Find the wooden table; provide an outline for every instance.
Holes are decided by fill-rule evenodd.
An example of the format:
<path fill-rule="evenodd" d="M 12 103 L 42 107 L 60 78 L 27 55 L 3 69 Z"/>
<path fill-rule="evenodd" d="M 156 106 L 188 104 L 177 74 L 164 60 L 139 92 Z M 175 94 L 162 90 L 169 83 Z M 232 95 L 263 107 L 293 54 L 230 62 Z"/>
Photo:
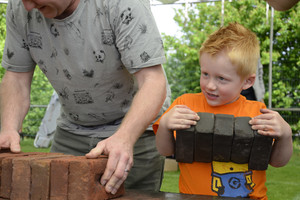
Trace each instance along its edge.
<path fill-rule="evenodd" d="M 150 192 L 146 191 L 130 190 L 126 190 L 124 195 L 121 197 L 115 199 L 118 200 L 241 200 L 250 199 L 248 198 L 235 198 L 223 197 L 209 196 L 197 195 L 181 194 L 177 193 L 159 192 Z"/>

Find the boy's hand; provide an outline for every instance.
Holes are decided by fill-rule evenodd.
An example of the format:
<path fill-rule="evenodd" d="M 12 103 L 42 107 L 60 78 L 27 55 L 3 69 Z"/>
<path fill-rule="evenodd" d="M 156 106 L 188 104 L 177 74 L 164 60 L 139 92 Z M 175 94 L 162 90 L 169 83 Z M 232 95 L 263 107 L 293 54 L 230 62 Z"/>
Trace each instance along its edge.
<path fill-rule="evenodd" d="M 163 116 L 160 123 L 162 125 L 163 123 L 165 127 L 169 130 L 186 129 L 191 127 L 191 125 L 196 125 L 197 122 L 200 118 L 197 113 L 193 111 L 188 107 L 184 105 L 176 105 L 167 113 Z"/>
<path fill-rule="evenodd" d="M 252 129 L 257 130 L 258 130 L 258 133 L 263 135 L 270 136 L 279 140 L 283 138 L 291 137 L 292 132 L 290 127 L 288 123 L 284 120 L 278 112 L 267 109 L 262 109 L 260 110 L 262 114 L 255 117 L 248 122 L 252 125 Z"/>

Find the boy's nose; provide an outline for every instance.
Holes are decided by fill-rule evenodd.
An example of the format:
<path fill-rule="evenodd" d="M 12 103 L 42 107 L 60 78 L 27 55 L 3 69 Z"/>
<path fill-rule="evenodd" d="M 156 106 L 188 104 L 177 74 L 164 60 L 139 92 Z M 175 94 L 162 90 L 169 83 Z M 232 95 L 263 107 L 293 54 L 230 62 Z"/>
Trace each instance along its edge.
<path fill-rule="evenodd" d="M 36 7 L 36 3 L 32 0 L 22 0 L 25 8 L 27 11 L 31 11 L 32 9 Z"/>
<path fill-rule="evenodd" d="M 215 84 L 213 79 L 210 79 L 207 83 L 207 88 L 211 90 L 215 90 L 216 88 L 216 84 Z"/>

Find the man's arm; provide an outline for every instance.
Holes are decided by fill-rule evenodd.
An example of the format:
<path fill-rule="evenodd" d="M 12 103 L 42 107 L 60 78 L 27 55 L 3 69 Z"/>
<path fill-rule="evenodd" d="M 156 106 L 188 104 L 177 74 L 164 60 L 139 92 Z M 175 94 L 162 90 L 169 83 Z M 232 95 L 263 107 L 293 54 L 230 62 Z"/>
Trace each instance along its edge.
<path fill-rule="evenodd" d="M 131 107 L 121 123 L 120 128 L 116 131 L 114 135 L 103 141 L 98 143 L 96 147 L 91 152 L 86 155 L 89 158 L 95 158 L 101 154 L 105 154 L 109 156 L 106 169 L 101 179 L 101 184 L 106 186 L 105 188 L 107 192 L 116 193 L 118 189 L 127 177 L 128 173 L 133 164 L 133 148 L 135 143 L 148 126 L 155 118 L 159 112 L 166 97 L 166 79 L 161 65 L 145 68 L 134 74 L 138 83 L 139 89 L 133 100 Z"/>
<path fill-rule="evenodd" d="M 0 148 L 10 148 L 12 152 L 20 152 L 20 147 L 19 143 L 20 139 L 18 131 L 21 129 L 23 121 L 28 111 L 30 104 L 30 93 L 31 83 L 34 71 L 28 72 L 15 72 L 7 71 L 4 76 L 2 80 L 1 87 L 0 99 L 1 101 L 0 105 L 1 115 L 1 121 L 0 144 Z"/>
<path fill-rule="evenodd" d="M 276 10 L 280 11 L 284 11 L 288 10 L 298 3 L 300 1 L 298 0 L 266 0 L 270 6 L 271 6 Z"/>

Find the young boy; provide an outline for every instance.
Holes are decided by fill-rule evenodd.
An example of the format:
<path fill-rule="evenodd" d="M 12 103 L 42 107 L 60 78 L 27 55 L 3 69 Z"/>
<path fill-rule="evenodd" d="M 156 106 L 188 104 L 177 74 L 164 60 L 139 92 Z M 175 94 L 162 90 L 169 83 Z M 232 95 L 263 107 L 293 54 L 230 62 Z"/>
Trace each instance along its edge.
<path fill-rule="evenodd" d="M 200 84 L 202 92 L 194 94 L 185 94 L 177 98 L 170 107 L 164 114 L 153 126 L 154 130 L 157 132 L 156 137 L 157 148 L 162 155 L 169 156 L 174 154 L 174 143 L 173 130 L 186 129 L 197 123 L 200 119 L 196 112 L 207 112 L 215 114 L 223 114 L 234 115 L 234 117 L 249 116 L 252 129 L 257 130 L 259 134 L 269 136 L 275 138 L 269 164 L 275 167 L 280 167 L 287 164 L 293 152 L 291 128 L 277 112 L 267 109 L 264 103 L 253 101 L 248 101 L 245 97 L 240 95 L 241 91 L 250 87 L 254 84 L 256 68 L 259 57 L 259 43 L 254 33 L 237 23 L 233 23 L 221 28 L 209 36 L 200 50 L 200 61 L 201 71 Z M 195 162 L 191 163 L 179 163 L 180 170 L 179 189 L 181 193 L 221 196 L 238 197 L 248 197 L 258 199 L 267 199 L 266 193 L 267 191 L 265 184 L 266 180 L 266 171 L 250 170 L 247 164 L 239 164 L 228 162 L 218 162 L 214 161 L 210 163 Z M 230 176 L 239 173 L 240 177 L 247 178 L 247 186 L 241 186 L 239 189 L 227 188 L 219 182 L 213 180 L 217 169 L 231 169 L 225 172 L 227 182 L 231 180 Z M 239 183 L 245 180 L 236 180 L 232 183 Z M 228 187 L 231 183 L 226 183 Z"/>

